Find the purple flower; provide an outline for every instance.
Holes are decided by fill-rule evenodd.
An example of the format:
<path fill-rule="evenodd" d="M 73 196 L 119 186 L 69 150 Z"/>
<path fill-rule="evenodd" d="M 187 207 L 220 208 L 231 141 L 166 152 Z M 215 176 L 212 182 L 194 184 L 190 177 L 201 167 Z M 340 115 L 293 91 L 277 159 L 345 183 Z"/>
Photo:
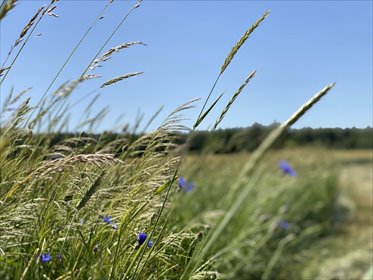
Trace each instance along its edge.
<path fill-rule="evenodd" d="M 188 182 L 185 188 L 184 189 L 185 192 L 189 192 L 194 188 L 194 184 L 189 182 Z"/>
<path fill-rule="evenodd" d="M 111 216 L 109 215 L 107 215 L 103 217 L 103 221 L 107 224 L 110 224 L 111 222 Z"/>
<path fill-rule="evenodd" d="M 141 231 L 138 235 L 138 240 L 137 240 L 139 244 L 140 245 L 141 245 L 145 242 L 147 238 L 147 234 L 142 232 Z M 147 247 L 151 248 L 153 244 L 153 241 L 151 240 L 149 240 L 147 244 Z"/>
<path fill-rule="evenodd" d="M 194 188 L 194 184 L 185 180 L 183 177 L 179 176 L 178 177 L 178 185 L 183 191 L 188 192 L 189 192 Z"/>
<path fill-rule="evenodd" d="M 281 160 L 278 165 L 281 171 L 285 174 L 293 177 L 297 175 L 296 171 L 284 160 Z"/>
<path fill-rule="evenodd" d="M 52 257 L 50 253 L 48 251 L 47 253 L 41 254 L 40 257 L 42 263 L 45 263 L 51 261 Z"/>
<path fill-rule="evenodd" d="M 138 235 L 138 241 L 139 245 L 142 245 L 145 241 L 147 238 L 147 234 L 142 232 L 141 231 Z"/>
<path fill-rule="evenodd" d="M 288 230 L 291 226 L 288 222 L 284 220 L 280 220 L 277 224 L 281 229 Z"/>
<path fill-rule="evenodd" d="M 181 189 L 182 188 L 185 186 L 186 182 L 183 177 L 179 176 L 178 177 L 178 185 Z"/>

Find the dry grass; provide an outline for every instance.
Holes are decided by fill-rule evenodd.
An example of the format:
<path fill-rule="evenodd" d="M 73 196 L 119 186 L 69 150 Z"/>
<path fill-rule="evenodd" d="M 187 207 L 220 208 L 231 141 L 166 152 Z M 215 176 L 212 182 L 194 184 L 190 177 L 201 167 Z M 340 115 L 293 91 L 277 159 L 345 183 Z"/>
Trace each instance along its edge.
<path fill-rule="evenodd" d="M 6 0 L 2 2 L 0 12 L 0 20 L 4 18 L 10 10 L 12 10 L 15 6 L 17 2 L 17 0 Z"/>
<path fill-rule="evenodd" d="M 359 150 L 353 149 L 355 150 L 336 150 L 332 151 L 332 156 L 336 158 L 337 160 L 341 160 L 346 161 L 350 160 L 354 161 L 359 160 L 367 160 L 372 162 L 373 160 L 373 150 Z"/>
<path fill-rule="evenodd" d="M 221 114 L 215 124 L 213 128 L 214 129 L 216 129 L 219 124 L 223 119 L 226 113 L 227 113 L 231 106 L 242 91 L 250 81 L 255 75 L 256 71 L 253 71 L 246 79 L 241 85 L 237 91 L 236 91 L 223 110 Z"/>
<path fill-rule="evenodd" d="M 24 27 L 16 41 L 13 47 L 13 48 L 15 47 L 21 42 L 28 31 L 32 26 L 39 15 L 44 9 L 44 7 L 40 7 L 35 14 L 30 20 L 25 27 Z"/>
<path fill-rule="evenodd" d="M 223 73 L 231 62 L 238 51 L 249 37 L 253 32 L 265 18 L 269 15 L 270 11 L 268 10 L 245 32 L 239 40 L 234 46 L 231 50 L 229 54 L 227 56 L 222 66 L 220 71 L 220 75 Z"/>
<path fill-rule="evenodd" d="M 113 84 L 128 78 L 139 75 L 143 74 L 143 72 L 135 72 L 131 73 L 127 73 L 127 74 L 116 77 L 107 81 L 100 86 L 100 88 L 104 88 L 105 87 Z"/>

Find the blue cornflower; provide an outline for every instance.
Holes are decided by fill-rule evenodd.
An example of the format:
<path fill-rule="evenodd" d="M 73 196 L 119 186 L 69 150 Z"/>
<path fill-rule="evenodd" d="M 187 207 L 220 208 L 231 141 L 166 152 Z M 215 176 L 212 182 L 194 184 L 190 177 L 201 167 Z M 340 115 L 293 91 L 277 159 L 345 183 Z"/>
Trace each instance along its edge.
<path fill-rule="evenodd" d="M 107 215 L 103 217 L 103 221 L 107 224 L 110 224 L 111 222 L 111 216 L 109 215 Z"/>
<path fill-rule="evenodd" d="M 141 231 L 138 235 L 138 241 L 139 245 L 141 245 L 145 242 L 147 238 L 147 234 L 142 232 Z M 151 248 L 153 244 L 153 241 L 151 240 L 149 240 L 147 244 L 147 247 Z"/>
<path fill-rule="evenodd" d="M 147 238 L 147 234 L 142 232 L 141 231 L 138 235 L 138 241 L 139 245 L 142 245 L 145 241 Z"/>
<path fill-rule="evenodd" d="M 280 220 L 277 224 L 281 229 L 288 230 L 291 226 L 291 224 L 284 220 Z"/>
<path fill-rule="evenodd" d="M 283 173 L 293 177 L 297 175 L 296 171 L 284 160 L 281 160 L 278 165 L 280 169 Z"/>
<path fill-rule="evenodd" d="M 51 261 L 52 257 L 50 253 L 48 252 L 40 255 L 41 262 L 45 263 Z"/>
<path fill-rule="evenodd" d="M 183 177 L 179 176 L 178 177 L 178 186 L 183 190 L 186 192 L 190 192 L 194 187 L 194 184 L 185 180 Z"/>
<path fill-rule="evenodd" d="M 186 192 L 190 192 L 194 187 L 194 184 L 190 182 L 188 182 L 186 186 L 185 186 L 183 190 Z"/>
<path fill-rule="evenodd" d="M 179 176 L 178 177 L 178 185 L 181 189 L 182 188 L 185 186 L 186 182 L 183 177 Z"/>

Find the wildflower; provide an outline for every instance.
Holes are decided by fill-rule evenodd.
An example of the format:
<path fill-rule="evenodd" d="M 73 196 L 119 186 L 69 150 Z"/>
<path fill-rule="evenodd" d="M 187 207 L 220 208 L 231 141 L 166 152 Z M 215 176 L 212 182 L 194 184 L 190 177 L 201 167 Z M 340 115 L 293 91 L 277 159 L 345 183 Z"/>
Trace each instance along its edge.
<path fill-rule="evenodd" d="M 183 177 L 179 176 L 178 177 L 178 185 L 181 189 L 182 188 L 185 186 L 186 182 Z"/>
<path fill-rule="evenodd" d="M 283 220 L 282 220 L 277 223 L 278 227 L 282 228 L 280 229 L 288 230 L 291 226 L 287 221 Z"/>
<path fill-rule="evenodd" d="M 138 235 L 138 241 L 139 245 L 142 245 L 145 241 L 147 238 L 147 234 L 142 232 L 141 231 Z"/>
<path fill-rule="evenodd" d="M 80 219 L 79 222 L 80 225 L 83 225 L 84 223 L 84 219 Z"/>
<path fill-rule="evenodd" d="M 194 184 L 185 180 L 183 177 L 179 176 L 178 177 L 178 185 L 180 188 L 181 189 L 185 191 L 185 192 L 189 192 L 194 188 Z"/>
<path fill-rule="evenodd" d="M 103 220 L 106 224 L 110 224 L 111 222 L 111 216 L 107 215 L 103 218 Z"/>
<path fill-rule="evenodd" d="M 143 244 L 146 240 L 147 238 L 147 234 L 142 232 L 141 231 L 138 235 L 138 239 L 137 240 L 139 244 L 139 246 Z M 153 241 L 151 240 L 149 240 L 147 244 L 147 247 L 151 248 L 153 244 Z"/>
<path fill-rule="evenodd" d="M 185 192 L 189 192 L 194 188 L 194 184 L 189 182 L 188 183 L 184 189 Z"/>
<path fill-rule="evenodd" d="M 114 230 L 118 230 L 119 227 L 118 224 L 112 224 L 111 226 Z"/>
<path fill-rule="evenodd" d="M 297 175 L 296 171 L 284 160 L 281 160 L 278 165 L 280 169 L 283 173 L 293 177 Z"/>
<path fill-rule="evenodd" d="M 41 254 L 40 256 L 41 262 L 45 263 L 51 261 L 52 257 L 51 254 L 47 252 L 48 253 Z"/>

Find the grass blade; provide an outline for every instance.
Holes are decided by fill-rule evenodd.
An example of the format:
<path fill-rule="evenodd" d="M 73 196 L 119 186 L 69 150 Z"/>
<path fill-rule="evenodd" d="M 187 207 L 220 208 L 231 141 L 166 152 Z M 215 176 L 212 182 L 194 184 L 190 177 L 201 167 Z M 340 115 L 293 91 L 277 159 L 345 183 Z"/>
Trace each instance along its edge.
<path fill-rule="evenodd" d="M 235 100 L 240 94 L 245 87 L 255 75 L 256 71 L 253 71 L 246 79 L 229 101 L 228 103 L 222 112 L 220 116 L 216 122 L 213 128 L 213 129 L 217 129 L 216 128 L 223 119 L 225 115 Z"/>
<path fill-rule="evenodd" d="M 4 18 L 10 10 L 14 8 L 17 1 L 15 0 L 7 0 L 9 1 L 4 1 L 1 5 L 0 16 L 0 20 Z"/>
<path fill-rule="evenodd" d="M 249 37 L 252 33 L 267 16 L 268 16 L 270 12 L 268 9 L 262 16 L 262 17 L 257 20 L 243 35 L 231 50 L 227 57 L 226 58 L 222 66 L 220 71 L 220 75 L 224 72 L 233 59 L 236 54 L 241 47 Z"/>
<path fill-rule="evenodd" d="M 202 114 L 197 120 L 193 127 L 193 129 L 196 129 L 198 126 L 208 114 L 217 103 L 222 96 L 223 96 L 224 92 L 214 101 L 214 102 L 209 108 L 209 109 L 205 111 L 206 112 Z"/>
<path fill-rule="evenodd" d="M 144 73 L 142 72 L 132 72 L 134 73 L 130 73 L 116 77 L 107 81 L 99 87 L 101 88 L 105 87 L 109 85 L 113 84 L 125 79 L 142 74 Z"/>

